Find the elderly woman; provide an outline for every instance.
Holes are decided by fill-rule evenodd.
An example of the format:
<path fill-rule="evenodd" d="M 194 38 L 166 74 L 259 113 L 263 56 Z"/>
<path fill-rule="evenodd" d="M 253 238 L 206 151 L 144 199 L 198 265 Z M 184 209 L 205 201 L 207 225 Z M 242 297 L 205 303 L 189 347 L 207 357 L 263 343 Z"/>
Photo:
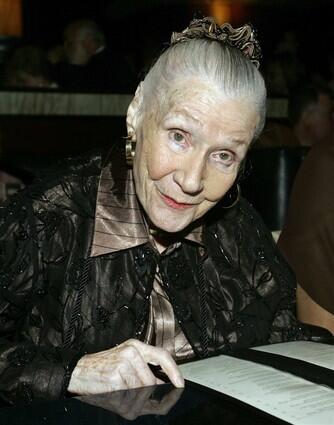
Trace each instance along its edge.
<path fill-rule="evenodd" d="M 307 338 L 294 316 L 295 289 L 293 277 L 277 250 L 271 236 L 256 213 L 244 199 L 239 198 L 236 180 L 249 146 L 262 129 L 265 115 L 265 85 L 258 69 L 259 47 L 250 26 L 234 29 L 228 24 L 219 27 L 211 18 L 193 21 L 187 29 L 173 36 L 171 45 L 162 54 L 138 88 L 127 114 L 127 162 L 133 161 L 133 171 L 121 160 L 122 147 L 116 146 L 106 160 L 97 155 L 70 161 L 66 166 L 51 173 L 48 179 L 15 196 L 1 211 L 0 288 L 1 346 L 0 369 L 0 390 L 2 398 L 8 402 L 44 397 L 55 398 L 67 394 L 92 394 L 156 384 L 160 381 L 151 371 L 150 364 L 159 365 L 175 386 L 182 387 L 184 383 L 176 362 L 201 358 L 260 344 Z"/>

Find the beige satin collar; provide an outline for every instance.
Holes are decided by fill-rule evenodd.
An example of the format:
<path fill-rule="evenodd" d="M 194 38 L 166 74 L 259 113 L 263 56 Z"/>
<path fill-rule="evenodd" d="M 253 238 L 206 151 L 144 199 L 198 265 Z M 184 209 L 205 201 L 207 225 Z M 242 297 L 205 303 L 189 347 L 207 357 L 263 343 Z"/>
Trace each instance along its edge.
<path fill-rule="evenodd" d="M 150 239 L 149 233 L 142 210 L 137 199 L 132 172 L 133 171 L 124 167 L 120 169 L 120 173 L 115 177 L 111 171 L 110 162 L 102 170 L 99 183 L 96 206 L 94 234 L 91 252 L 91 257 L 97 256 L 130 248 L 147 243 Z M 202 245 L 203 245 L 203 235 L 202 226 L 200 224 L 182 237 Z"/>

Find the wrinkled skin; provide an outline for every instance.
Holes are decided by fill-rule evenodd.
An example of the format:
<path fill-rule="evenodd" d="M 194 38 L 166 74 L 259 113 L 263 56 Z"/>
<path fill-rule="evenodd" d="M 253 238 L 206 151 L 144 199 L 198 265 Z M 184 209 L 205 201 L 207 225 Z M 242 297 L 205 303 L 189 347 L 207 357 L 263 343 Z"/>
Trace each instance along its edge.
<path fill-rule="evenodd" d="M 134 124 L 132 129 L 129 117 L 127 121 L 131 131 L 135 133 L 137 143 L 133 170 L 137 196 L 147 215 L 156 227 L 167 232 L 179 232 L 201 217 L 219 202 L 235 181 L 241 163 L 253 138 L 259 116 L 249 102 L 243 99 L 222 99 L 212 86 L 199 80 L 186 80 L 177 84 L 169 98 L 168 105 L 162 110 L 146 111 L 142 119 L 135 120 L 136 113 L 132 111 Z"/>
<path fill-rule="evenodd" d="M 83 356 L 79 361 L 72 374 L 69 386 L 67 391 L 77 394 L 83 395 L 105 393 L 125 389 L 130 389 L 156 385 L 163 383 L 159 378 L 155 377 L 148 365 L 148 363 L 160 366 L 162 370 L 168 377 L 175 387 L 184 387 L 184 379 L 179 371 L 175 362 L 169 352 L 160 348 L 149 345 L 134 339 L 130 339 L 116 347 L 108 350 L 93 354 Z"/>

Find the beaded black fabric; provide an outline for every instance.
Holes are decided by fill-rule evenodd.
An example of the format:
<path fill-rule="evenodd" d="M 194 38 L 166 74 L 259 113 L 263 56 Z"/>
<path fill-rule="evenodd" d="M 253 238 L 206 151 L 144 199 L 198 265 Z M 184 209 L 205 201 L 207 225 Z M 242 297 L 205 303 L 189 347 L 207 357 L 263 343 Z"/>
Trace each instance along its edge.
<path fill-rule="evenodd" d="M 228 210 L 217 207 L 207 217 L 205 229 L 205 250 L 188 241 L 183 241 L 180 247 L 168 255 L 159 256 L 148 244 L 110 254 L 89 257 L 94 227 L 96 195 L 102 163 L 101 154 L 92 156 L 73 160 L 49 173 L 49 178 L 16 195 L 0 208 L 0 396 L 2 401 L 8 403 L 28 402 L 40 398 L 57 398 L 65 396 L 68 383 L 75 364 L 82 355 L 108 349 L 130 338 L 144 339 L 149 313 L 149 299 L 158 262 L 163 281 L 163 288 L 171 301 L 175 316 L 198 358 L 256 345 L 310 337 L 295 319 L 294 277 L 280 255 L 271 236 L 256 213 L 246 201 L 241 199 L 236 206 Z M 121 161 L 114 151 L 115 166 Z"/>

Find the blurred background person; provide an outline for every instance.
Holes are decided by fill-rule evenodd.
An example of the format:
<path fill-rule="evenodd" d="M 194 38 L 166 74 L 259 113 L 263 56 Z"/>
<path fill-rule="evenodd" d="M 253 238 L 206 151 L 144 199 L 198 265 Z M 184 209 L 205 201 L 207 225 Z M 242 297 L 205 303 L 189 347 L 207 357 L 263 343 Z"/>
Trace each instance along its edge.
<path fill-rule="evenodd" d="M 256 147 L 280 147 L 284 146 L 291 147 L 295 147 L 300 146 L 305 147 L 306 151 L 315 143 L 331 138 L 333 129 L 333 108 L 332 91 L 326 84 L 316 83 L 310 81 L 302 83 L 289 91 L 288 102 L 288 116 L 286 122 L 280 122 L 273 120 L 267 119 L 264 131 L 256 143 Z"/>
<path fill-rule="evenodd" d="M 279 56 L 275 55 L 269 59 L 265 65 L 264 72 L 264 77 L 265 79 L 269 97 L 286 97 L 289 91 L 287 79 L 285 75 L 283 65 L 281 61 Z"/>
<path fill-rule="evenodd" d="M 110 92 L 125 92 L 133 90 L 134 86 L 134 79 L 129 69 L 121 58 L 115 59 L 111 51 L 107 46 L 105 37 L 102 31 L 96 23 L 88 18 L 71 22 L 65 27 L 64 34 L 64 43 L 63 47 L 64 55 L 64 60 L 57 65 L 55 69 L 59 85 L 64 89 L 83 91 Z"/>
<path fill-rule="evenodd" d="M 62 44 L 58 44 L 51 47 L 47 50 L 47 59 L 51 67 L 52 66 L 56 66 L 61 63 L 65 61 L 65 55 L 64 48 Z"/>
<path fill-rule="evenodd" d="M 294 182 L 285 224 L 278 242 L 280 248 L 296 274 L 298 283 L 297 294 L 297 300 L 298 318 L 304 322 L 324 327 L 334 333 L 334 285 L 333 281 L 334 271 L 334 194 L 333 190 L 334 174 L 333 104 L 332 93 L 328 86 L 314 83 L 307 83 L 299 86 L 290 94 L 289 117 L 293 127 L 293 131 L 300 144 L 310 149 L 301 165 Z"/>
<path fill-rule="evenodd" d="M 300 145 L 309 147 L 316 143 L 323 142 L 332 138 L 333 126 L 333 103 L 331 90 L 325 85 L 306 82 L 301 84 L 291 91 L 289 98 L 289 120 L 294 134 Z"/>
<path fill-rule="evenodd" d="M 284 32 L 272 50 L 272 54 L 270 54 L 265 65 L 264 74 L 269 97 L 288 97 L 290 92 L 298 83 L 306 78 L 307 74 L 305 65 L 301 59 L 300 48 L 297 32 L 290 30 Z"/>
<path fill-rule="evenodd" d="M 4 67 L 3 86 L 10 88 L 56 88 L 57 86 L 50 76 L 50 70 L 44 50 L 37 46 L 27 45 L 26 46 L 18 47 L 12 51 L 8 57 Z"/>
<path fill-rule="evenodd" d="M 327 138 L 320 142 L 314 143 L 299 169 L 294 183 L 286 221 L 278 243 L 279 247 L 296 274 L 298 283 L 297 292 L 297 310 L 300 321 L 325 327 L 334 333 L 334 284 L 333 280 L 334 272 L 334 193 L 333 189 L 334 175 L 334 146 L 333 139 Z"/>

